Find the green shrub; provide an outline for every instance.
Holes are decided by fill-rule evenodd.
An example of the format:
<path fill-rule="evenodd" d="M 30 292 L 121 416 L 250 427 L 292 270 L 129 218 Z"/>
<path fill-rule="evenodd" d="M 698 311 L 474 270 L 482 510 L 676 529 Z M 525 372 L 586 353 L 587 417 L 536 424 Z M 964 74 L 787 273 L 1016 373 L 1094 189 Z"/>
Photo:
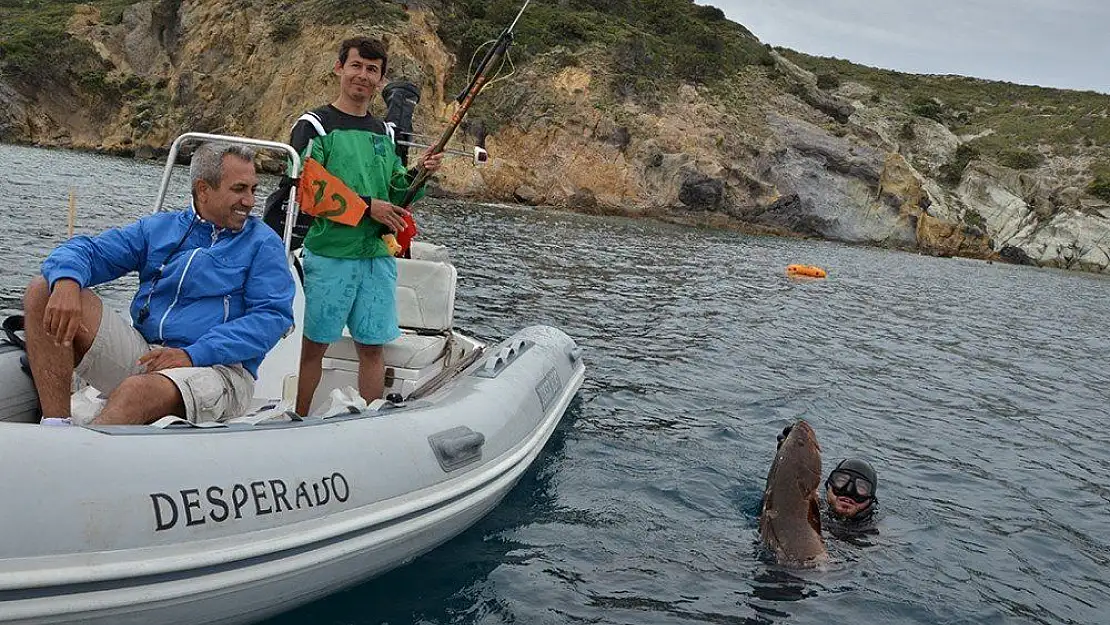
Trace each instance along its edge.
<path fill-rule="evenodd" d="M 616 94 L 624 98 L 652 97 L 661 86 L 660 82 L 664 74 L 663 59 L 651 49 L 642 40 L 632 39 L 615 46 L 612 53 L 612 60 L 614 68 L 611 87 Z"/>
<path fill-rule="evenodd" d="M 834 90 L 840 87 L 841 84 L 839 75 L 834 72 L 822 72 L 817 74 L 817 88 L 824 90 Z"/>
<path fill-rule="evenodd" d="M 967 209 L 963 215 L 963 221 L 967 224 L 985 230 L 985 220 L 977 210 L 973 209 Z"/>
<path fill-rule="evenodd" d="M 582 61 L 579 55 L 573 53 L 565 49 L 558 49 L 555 54 L 554 63 L 557 68 L 578 67 L 582 67 Z"/>
<path fill-rule="evenodd" d="M 700 5 L 693 8 L 697 17 L 706 21 L 726 21 L 726 16 L 722 10 L 713 6 L 704 6 Z"/>
<path fill-rule="evenodd" d="M 1110 202 L 1110 175 L 1102 175 L 1100 174 L 1088 185 L 1087 190 L 1088 193 L 1105 201 Z"/>
<path fill-rule="evenodd" d="M 915 115 L 943 123 L 944 109 L 942 104 L 934 98 L 919 98 L 910 106 L 910 111 Z"/>
<path fill-rule="evenodd" d="M 109 81 L 107 72 L 101 69 L 82 72 L 77 77 L 77 83 L 86 91 L 94 94 L 103 95 L 111 95 L 115 90 L 116 85 Z"/>
<path fill-rule="evenodd" d="M 969 163 L 980 156 L 979 150 L 975 147 L 966 143 L 960 145 L 951 159 L 939 168 L 939 177 L 942 182 L 951 186 L 957 186 L 962 178 L 963 173 Z"/>
<path fill-rule="evenodd" d="M 1017 149 L 1003 150 L 998 157 L 999 163 L 1009 168 L 1021 170 L 1038 168 L 1044 161 L 1044 156 L 1039 153 Z"/>
<path fill-rule="evenodd" d="M 898 137 L 903 140 L 908 141 L 913 141 L 916 137 L 915 125 L 912 119 L 910 119 L 903 123 L 899 130 Z"/>
<path fill-rule="evenodd" d="M 764 53 L 758 56 L 757 63 L 762 66 L 768 68 L 774 68 L 776 65 L 775 57 L 770 53 L 774 50 L 769 44 L 764 46 Z"/>
<path fill-rule="evenodd" d="M 296 16 L 289 13 L 282 13 L 272 21 L 269 33 L 269 38 L 275 43 L 280 44 L 285 43 L 294 39 L 300 34 L 301 28 L 300 20 Z"/>
<path fill-rule="evenodd" d="M 123 81 L 118 84 L 118 89 L 122 92 L 134 96 L 145 94 L 150 90 L 150 85 L 138 76 L 132 75 L 128 75 Z"/>

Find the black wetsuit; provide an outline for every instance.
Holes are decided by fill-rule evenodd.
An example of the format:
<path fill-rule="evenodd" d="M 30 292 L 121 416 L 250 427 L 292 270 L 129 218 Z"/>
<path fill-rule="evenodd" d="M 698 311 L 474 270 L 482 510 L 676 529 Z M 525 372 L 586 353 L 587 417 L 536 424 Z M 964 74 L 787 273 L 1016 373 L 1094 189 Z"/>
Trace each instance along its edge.
<path fill-rule="evenodd" d="M 855 517 L 846 518 L 833 513 L 826 499 L 820 498 L 822 527 L 824 532 L 838 539 L 857 546 L 869 546 L 873 544 L 868 538 L 878 535 L 879 531 L 877 527 L 878 505 L 877 499 L 861 514 Z"/>

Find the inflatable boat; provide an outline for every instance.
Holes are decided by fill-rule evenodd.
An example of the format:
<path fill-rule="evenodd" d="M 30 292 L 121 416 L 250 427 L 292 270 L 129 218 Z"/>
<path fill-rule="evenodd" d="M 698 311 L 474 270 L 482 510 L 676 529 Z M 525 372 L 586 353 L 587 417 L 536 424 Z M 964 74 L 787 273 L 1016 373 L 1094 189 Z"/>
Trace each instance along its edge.
<path fill-rule="evenodd" d="M 576 343 L 557 328 L 530 326 L 498 343 L 488 345 L 453 328 L 456 271 L 439 248 L 425 246 L 398 262 L 398 312 L 404 334 L 386 348 L 387 396 L 366 404 L 343 390 L 357 386 L 357 356 L 349 338 L 330 346 L 312 417 L 292 413 L 301 338 L 298 330 L 283 339 L 261 365 L 253 409 L 240 419 L 199 428 L 169 414 L 151 426 L 40 426 L 32 382 L 22 366 L 19 330 L 13 323 L 0 350 L 0 524 L 0 623 L 83 623 L 112 624 L 254 622 L 346 588 L 406 563 L 462 532 L 497 505 L 540 453 L 584 379 L 584 366 Z M 295 151 L 283 144 L 189 133 L 173 143 L 156 209 L 160 206 L 179 144 L 189 140 L 222 139 L 287 150 L 297 167 Z M 95 388 L 77 391 L 73 405 L 96 402 Z M 296 327 L 301 328 L 304 296 L 298 280 Z M 287 245 L 296 205 L 290 200 Z"/>

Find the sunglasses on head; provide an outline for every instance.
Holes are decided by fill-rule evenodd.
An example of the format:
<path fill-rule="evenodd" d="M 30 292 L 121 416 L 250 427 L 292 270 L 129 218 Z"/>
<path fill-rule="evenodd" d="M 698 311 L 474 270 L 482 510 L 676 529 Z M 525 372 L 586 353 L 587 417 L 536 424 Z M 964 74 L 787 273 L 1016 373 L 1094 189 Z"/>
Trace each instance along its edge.
<path fill-rule="evenodd" d="M 865 503 L 873 498 L 874 487 L 871 481 L 856 474 L 843 471 L 833 471 L 829 476 L 826 482 L 827 486 L 832 490 L 833 494 L 839 497 L 847 497 L 858 503 Z"/>

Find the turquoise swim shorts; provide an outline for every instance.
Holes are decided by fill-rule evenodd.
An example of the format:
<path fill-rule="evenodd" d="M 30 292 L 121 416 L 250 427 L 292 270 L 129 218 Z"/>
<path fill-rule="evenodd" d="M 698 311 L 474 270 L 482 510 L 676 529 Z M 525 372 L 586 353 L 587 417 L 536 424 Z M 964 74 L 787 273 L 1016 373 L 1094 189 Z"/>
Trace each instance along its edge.
<path fill-rule="evenodd" d="M 305 249 L 303 254 L 305 298 L 306 302 L 304 336 L 313 342 L 329 344 L 340 340 L 345 324 L 355 342 L 365 345 L 381 345 L 391 342 L 400 336 L 396 306 L 397 267 L 395 259 L 390 256 L 361 259 L 333 258 L 316 255 Z"/>

